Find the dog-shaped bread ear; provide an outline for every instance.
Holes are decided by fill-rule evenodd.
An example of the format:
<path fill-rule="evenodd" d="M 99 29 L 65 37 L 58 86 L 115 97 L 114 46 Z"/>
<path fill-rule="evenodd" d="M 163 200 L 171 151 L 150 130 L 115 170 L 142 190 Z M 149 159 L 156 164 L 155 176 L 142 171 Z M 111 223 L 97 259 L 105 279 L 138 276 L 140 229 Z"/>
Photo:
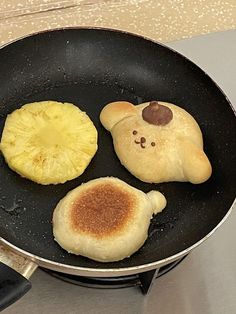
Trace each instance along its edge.
<path fill-rule="evenodd" d="M 106 105 L 102 110 L 100 114 L 100 120 L 103 126 L 109 131 L 120 121 L 125 118 L 129 116 L 132 116 L 137 114 L 137 110 L 135 106 L 131 103 L 124 101 L 116 101 L 118 102 L 113 102 Z"/>
<path fill-rule="evenodd" d="M 198 147 L 197 145 L 193 143 L 189 140 L 182 138 L 181 137 L 180 144 L 180 154 L 182 162 L 182 166 L 185 178 L 190 182 L 194 184 L 198 184 L 204 182 L 210 177 L 212 172 L 212 168 L 210 162 L 207 157 L 202 148 Z"/>

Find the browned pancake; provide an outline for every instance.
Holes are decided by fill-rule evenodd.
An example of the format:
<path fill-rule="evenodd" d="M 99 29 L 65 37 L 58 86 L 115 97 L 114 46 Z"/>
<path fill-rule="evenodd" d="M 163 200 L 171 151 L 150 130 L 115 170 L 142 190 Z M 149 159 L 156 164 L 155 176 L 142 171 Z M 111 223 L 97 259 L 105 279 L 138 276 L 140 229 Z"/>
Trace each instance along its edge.
<path fill-rule="evenodd" d="M 71 224 L 73 229 L 82 232 L 98 237 L 104 237 L 119 232 L 134 215 L 134 209 L 137 203 L 137 198 L 131 193 L 119 186 L 111 182 L 97 185 L 88 188 L 80 194 L 78 198 L 74 202 L 71 212 Z"/>
<path fill-rule="evenodd" d="M 129 185 L 120 179 L 112 177 L 105 177 L 92 180 L 81 185 L 68 193 L 57 205 L 53 214 L 53 232 L 55 239 L 61 247 L 71 253 L 88 257 L 101 262 L 110 262 L 120 260 L 128 257 L 135 252 L 142 246 L 148 235 L 148 229 L 153 213 L 158 213 L 166 206 L 166 198 L 159 191 L 151 191 L 147 194 Z"/>

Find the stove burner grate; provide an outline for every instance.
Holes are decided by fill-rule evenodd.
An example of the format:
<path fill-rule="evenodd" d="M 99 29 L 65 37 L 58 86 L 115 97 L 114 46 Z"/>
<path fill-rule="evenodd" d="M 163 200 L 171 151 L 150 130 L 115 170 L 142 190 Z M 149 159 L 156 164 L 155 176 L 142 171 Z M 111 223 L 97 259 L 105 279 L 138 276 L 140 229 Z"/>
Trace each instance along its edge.
<path fill-rule="evenodd" d="M 110 289 L 125 288 L 135 286 L 139 286 L 144 294 L 147 294 L 150 290 L 154 280 L 160 277 L 168 272 L 177 266 L 187 256 L 185 256 L 180 259 L 166 265 L 160 268 L 145 272 L 137 274 L 124 276 L 114 277 L 88 277 L 72 275 L 53 271 L 52 270 L 44 269 L 44 271 L 57 278 L 64 281 L 81 286 L 92 288 L 106 289 Z"/>

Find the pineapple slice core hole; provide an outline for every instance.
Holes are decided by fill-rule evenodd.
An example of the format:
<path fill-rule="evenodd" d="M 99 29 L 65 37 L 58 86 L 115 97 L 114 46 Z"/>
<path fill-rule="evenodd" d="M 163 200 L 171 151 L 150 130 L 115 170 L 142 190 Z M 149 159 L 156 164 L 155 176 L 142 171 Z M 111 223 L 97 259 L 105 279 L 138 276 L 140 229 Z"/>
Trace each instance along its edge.
<path fill-rule="evenodd" d="M 57 146 L 55 147 L 61 146 L 65 146 L 67 141 L 66 142 L 66 138 L 62 130 L 51 125 L 47 125 L 38 131 L 35 135 L 33 139 L 32 139 L 35 144 L 40 146 L 43 147 L 48 147 Z"/>

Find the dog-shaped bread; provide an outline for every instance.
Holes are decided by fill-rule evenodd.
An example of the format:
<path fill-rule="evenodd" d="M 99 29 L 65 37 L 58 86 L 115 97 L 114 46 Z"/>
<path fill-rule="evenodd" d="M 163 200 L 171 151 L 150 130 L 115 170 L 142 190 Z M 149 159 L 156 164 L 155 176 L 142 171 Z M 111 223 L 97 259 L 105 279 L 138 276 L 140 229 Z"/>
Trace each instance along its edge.
<path fill-rule="evenodd" d="M 158 101 L 153 101 L 149 103 L 144 103 L 136 106 L 128 102 L 122 101 L 107 104 L 100 113 L 100 121 L 107 130 L 111 132 L 115 151 L 122 164 L 136 177 L 142 181 L 152 183 L 156 183 L 172 181 L 188 181 L 195 184 L 201 183 L 207 180 L 211 175 L 212 170 L 211 165 L 206 155 L 203 150 L 203 142 L 201 130 L 193 117 L 185 110 L 175 105 L 169 103 Z"/>

